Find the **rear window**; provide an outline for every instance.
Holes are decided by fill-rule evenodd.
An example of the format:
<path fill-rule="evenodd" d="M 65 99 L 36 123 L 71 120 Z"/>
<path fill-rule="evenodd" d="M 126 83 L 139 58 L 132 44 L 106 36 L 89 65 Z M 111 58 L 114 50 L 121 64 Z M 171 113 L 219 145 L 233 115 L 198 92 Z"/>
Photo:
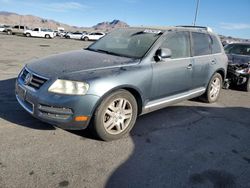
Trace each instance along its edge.
<path fill-rule="evenodd" d="M 221 48 L 220 41 L 218 41 L 217 37 L 216 37 L 213 35 L 211 35 L 211 42 L 212 52 L 213 54 L 217 53 L 221 53 Z"/>
<path fill-rule="evenodd" d="M 195 32 L 192 32 L 193 46 L 193 55 L 195 56 L 199 56 L 211 54 L 210 44 L 210 40 L 211 40 L 209 36 L 207 34 Z"/>

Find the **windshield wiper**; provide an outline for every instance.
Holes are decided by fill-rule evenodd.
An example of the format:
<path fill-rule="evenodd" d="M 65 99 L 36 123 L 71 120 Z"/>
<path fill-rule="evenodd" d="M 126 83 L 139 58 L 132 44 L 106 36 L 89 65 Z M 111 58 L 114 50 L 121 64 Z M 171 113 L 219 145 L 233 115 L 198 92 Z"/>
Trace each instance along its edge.
<path fill-rule="evenodd" d="M 86 48 L 85 50 L 93 51 L 96 52 L 100 52 L 110 54 L 111 52 L 104 50 L 100 49 Z"/>
<path fill-rule="evenodd" d="M 121 57 L 135 58 L 135 57 L 124 55 L 113 52 L 106 50 L 98 49 L 86 48 L 86 50 L 90 50 L 91 51 L 105 53 L 106 54 L 113 55 Z"/>

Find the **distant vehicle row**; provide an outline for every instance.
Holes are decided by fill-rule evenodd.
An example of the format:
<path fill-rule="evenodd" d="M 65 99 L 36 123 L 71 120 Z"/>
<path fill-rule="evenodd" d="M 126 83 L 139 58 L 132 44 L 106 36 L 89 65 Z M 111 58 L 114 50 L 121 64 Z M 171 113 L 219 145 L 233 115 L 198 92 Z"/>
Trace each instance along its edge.
<path fill-rule="evenodd" d="M 93 32 L 89 33 L 85 32 L 56 32 L 50 29 L 46 29 L 40 28 L 38 27 L 33 29 L 29 29 L 27 26 L 17 25 L 12 27 L 8 26 L 0 26 L 0 32 L 4 32 L 10 35 L 12 34 L 17 35 L 24 35 L 27 37 L 38 37 L 49 38 L 53 38 L 56 36 L 64 37 L 68 39 L 80 39 L 85 41 L 94 40 L 98 40 L 104 36 L 105 36 L 105 33 L 101 32 Z"/>

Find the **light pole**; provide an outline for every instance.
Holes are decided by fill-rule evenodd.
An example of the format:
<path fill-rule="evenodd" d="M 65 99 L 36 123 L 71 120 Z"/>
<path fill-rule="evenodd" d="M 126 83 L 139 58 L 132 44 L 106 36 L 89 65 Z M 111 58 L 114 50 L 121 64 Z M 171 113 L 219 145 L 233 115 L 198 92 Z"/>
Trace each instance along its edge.
<path fill-rule="evenodd" d="M 193 24 L 195 27 L 196 23 L 198 12 L 200 0 L 197 0 L 196 8 L 194 21 Z"/>

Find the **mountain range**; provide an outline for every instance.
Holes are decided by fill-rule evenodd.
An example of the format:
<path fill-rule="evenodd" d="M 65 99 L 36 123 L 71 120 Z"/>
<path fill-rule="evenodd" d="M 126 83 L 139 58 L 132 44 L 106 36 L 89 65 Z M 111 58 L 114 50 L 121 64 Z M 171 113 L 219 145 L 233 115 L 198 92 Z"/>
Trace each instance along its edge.
<path fill-rule="evenodd" d="M 97 24 L 92 27 L 83 27 L 73 26 L 66 24 L 50 19 L 46 19 L 39 17 L 31 15 L 22 15 L 15 13 L 3 11 L 0 11 L 0 24 L 7 25 L 24 25 L 32 28 L 36 27 L 49 28 L 57 31 L 58 27 L 62 27 L 67 31 L 75 31 L 80 30 L 78 31 L 87 30 L 92 30 L 109 31 L 113 29 L 120 28 L 128 27 L 130 26 L 126 23 L 122 21 L 118 20 L 114 20 L 110 22 L 106 21 L 107 22 L 102 22 Z"/>

